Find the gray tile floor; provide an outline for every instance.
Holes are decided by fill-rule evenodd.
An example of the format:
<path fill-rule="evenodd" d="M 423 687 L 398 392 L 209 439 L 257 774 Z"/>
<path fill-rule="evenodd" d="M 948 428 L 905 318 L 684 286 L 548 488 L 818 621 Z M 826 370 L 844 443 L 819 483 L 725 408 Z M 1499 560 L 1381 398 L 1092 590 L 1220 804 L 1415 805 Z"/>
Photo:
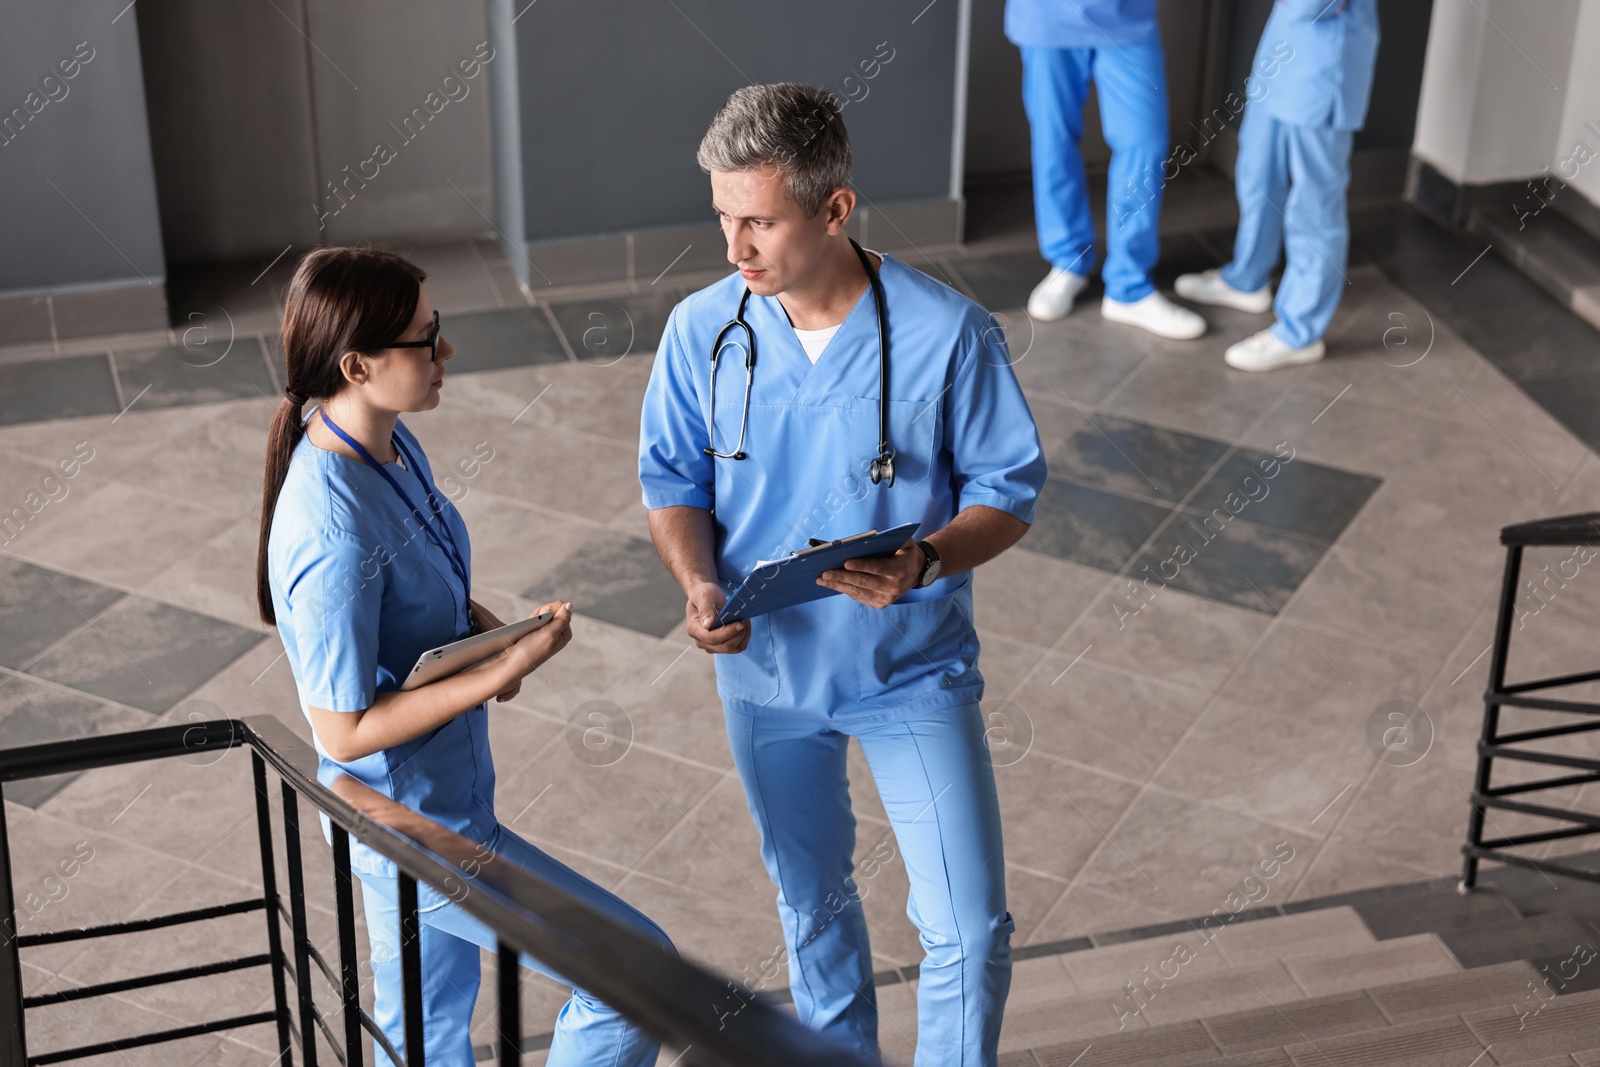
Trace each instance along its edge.
<path fill-rule="evenodd" d="M 1018 308 L 1043 266 L 1023 243 L 914 257 L 997 309 L 1051 462 L 1038 522 L 1021 544 L 978 572 L 976 604 L 1019 947 L 1210 912 L 1256 859 L 1286 841 L 1296 850 L 1271 904 L 1453 871 L 1464 826 L 1504 523 L 1596 508 L 1600 463 L 1587 446 L 1376 264 L 1354 262 L 1324 363 L 1258 377 L 1225 369 L 1220 348 L 1266 324 L 1265 318 L 1212 310 L 1206 339 L 1171 343 L 1101 321 L 1093 298 L 1061 323 L 1034 323 Z M 481 597 L 504 616 L 557 594 L 577 603 L 574 642 L 493 715 L 500 814 L 514 829 L 658 918 L 685 953 L 735 974 L 767 957 L 780 938 L 772 896 L 724 737 L 710 661 L 686 641 L 676 592 L 654 561 L 636 479 L 637 412 L 664 315 L 683 291 L 572 293 L 529 304 L 490 243 L 419 252 L 459 351 L 440 409 L 410 420 L 441 474 L 488 443 L 494 458 L 444 486 L 468 518 Z M 0 746 L 231 715 L 272 714 L 306 735 L 277 638 L 254 620 L 251 603 L 262 441 L 274 404 L 272 290 L 240 274 L 196 299 L 212 331 L 0 353 Z M 27 925 L 40 930 L 244 897 L 257 876 L 247 760 L 197 752 L 194 758 L 6 787 L 18 892 L 37 888 Z M 202 1018 L 216 996 L 253 1011 L 267 986 L 261 972 L 242 972 L 188 993 L 132 994 L 43 1014 L 34 1031 L 43 1048 Z M 261 941 L 259 919 L 110 951 L 63 945 L 28 956 L 29 990 L 165 966 Z M 1582 572 L 1526 603 L 1512 674 L 1590 669 L 1600 592 Z M 921 948 L 905 914 L 905 874 L 891 862 L 865 887 L 879 968 L 915 967 Z M 1432 727 L 1431 747 L 1409 767 L 1381 763 L 1367 740 L 1370 720 L 1397 698 L 1421 705 Z M 106 1061 L 261 1063 L 271 1038 L 259 1028 Z M 327 851 L 311 819 L 305 838 L 315 931 L 332 937 Z M 863 857 L 889 832 L 863 762 L 851 752 Z M 1226 234 L 1173 234 L 1165 270 L 1217 262 Z M 582 738 L 594 710 L 625 716 L 629 740 L 599 759 Z M 527 982 L 528 1030 L 545 1032 L 564 996 L 550 981 Z M 60 893 L 44 880 L 82 842 L 94 852 Z M 1413 285 L 1444 289 L 1463 264 L 1441 255 Z M 228 307 L 234 346 L 215 354 Z M 1600 805 L 1592 785 L 1566 801 Z M 1530 555 L 1553 568 L 1567 551 Z"/>

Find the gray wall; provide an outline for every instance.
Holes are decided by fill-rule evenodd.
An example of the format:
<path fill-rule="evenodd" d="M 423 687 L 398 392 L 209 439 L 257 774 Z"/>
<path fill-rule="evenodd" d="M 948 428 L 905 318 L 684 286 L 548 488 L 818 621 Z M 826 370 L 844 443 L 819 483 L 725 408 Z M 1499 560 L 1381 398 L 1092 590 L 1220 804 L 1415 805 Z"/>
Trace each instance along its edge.
<path fill-rule="evenodd" d="M 380 0 L 283 0 L 219 4 L 212 0 L 139 0 L 165 240 L 173 263 L 200 263 L 276 255 L 285 245 L 489 232 L 491 204 L 488 71 L 468 79 L 455 67 L 486 39 L 484 0 L 397 4 Z M 380 142 L 394 152 L 391 162 L 371 161 Z M 407 127 L 404 120 L 419 106 L 424 112 Z M 341 196 L 329 191 L 329 181 L 340 183 Z"/>
<path fill-rule="evenodd" d="M 526 239 L 532 241 L 711 221 L 709 184 L 694 161 L 694 152 L 715 110 L 730 92 L 744 84 L 788 80 L 826 85 L 847 100 L 862 93 L 848 77 L 886 41 L 894 56 L 865 86 L 865 98 L 846 104 L 843 116 L 852 141 L 857 187 L 878 204 L 950 198 L 959 3 L 921 0 L 809 0 L 805 3 L 731 3 L 726 0 L 686 0 L 642 5 L 635 0 L 544 0 L 530 7 L 522 0 L 513 6 L 526 12 L 515 23 Z"/>
<path fill-rule="evenodd" d="M 0 147 L 0 202 L 5 206 L 0 230 L 0 292 L 119 285 L 153 288 L 149 296 L 159 302 L 165 274 L 141 73 L 136 10 L 121 11 L 128 0 L 75 0 L 71 3 L 8 3 L 4 16 L 4 53 L 0 68 L 0 115 L 12 119 L 4 135 L 12 139 Z M 79 42 L 88 42 L 83 54 L 91 57 L 71 80 L 63 80 L 57 62 L 71 58 Z M 60 98 L 38 107 L 47 92 Z"/>

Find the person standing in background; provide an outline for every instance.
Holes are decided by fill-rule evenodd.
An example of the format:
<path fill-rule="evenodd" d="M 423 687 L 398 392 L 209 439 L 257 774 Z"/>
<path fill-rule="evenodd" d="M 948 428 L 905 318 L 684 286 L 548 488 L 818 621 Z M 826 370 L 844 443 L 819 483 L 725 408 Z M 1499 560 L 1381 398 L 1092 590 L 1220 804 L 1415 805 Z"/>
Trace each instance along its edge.
<path fill-rule="evenodd" d="M 1040 250 L 1052 269 L 1030 295 L 1027 310 L 1035 319 L 1054 322 L 1070 312 L 1094 265 L 1095 236 L 1080 145 L 1085 102 L 1091 77 L 1098 91 L 1103 134 L 1112 151 L 1107 193 L 1107 252 L 1103 272 L 1105 291 L 1100 312 L 1109 321 L 1137 326 L 1173 340 L 1198 338 L 1207 330 L 1204 318 L 1159 293 L 1149 277 L 1159 255 L 1158 223 L 1163 182 L 1160 169 L 1168 148 L 1168 117 L 1164 58 L 1156 16 L 1157 0 L 1006 0 L 1004 27 L 1007 38 L 1019 47 L 1023 64 L 1023 98 L 1030 125 L 1035 210 Z"/>
<path fill-rule="evenodd" d="M 1232 260 L 1224 267 L 1177 278 L 1176 293 L 1189 300 L 1256 312 L 1275 311 L 1276 321 L 1268 328 L 1230 346 L 1223 355 L 1228 366 L 1247 371 L 1265 371 L 1314 362 L 1325 356 L 1323 337 L 1343 292 L 1349 240 L 1346 196 L 1354 131 L 1365 125 L 1379 40 L 1376 0 L 1276 0 L 1258 45 L 1254 64 L 1287 54 L 1266 92 L 1247 104 L 1239 132 L 1235 177 L 1240 217 Z M 1287 261 L 1275 298 L 1267 286 L 1282 246 Z"/>

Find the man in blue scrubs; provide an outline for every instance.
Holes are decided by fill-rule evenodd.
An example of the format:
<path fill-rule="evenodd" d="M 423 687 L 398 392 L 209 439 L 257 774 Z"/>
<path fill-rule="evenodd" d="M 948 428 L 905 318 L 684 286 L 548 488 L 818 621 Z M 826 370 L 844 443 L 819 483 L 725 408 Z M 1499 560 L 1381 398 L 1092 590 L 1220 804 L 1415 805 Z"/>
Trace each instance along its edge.
<path fill-rule="evenodd" d="M 1247 371 L 1265 371 L 1319 361 L 1325 354 L 1324 335 L 1348 281 L 1345 272 L 1349 239 L 1346 201 L 1353 135 L 1365 123 L 1379 39 L 1376 0 L 1277 0 L 1257 46 L 1255 70 L 1278 59 L 1277 72 L 1259 97 L 1251 96 L 1241 123 L 1235 172 L 1240 217 L 1232 260 L 1222 268 L 1179 277 L 1175 290 L 1188 300 L 1261 312 L 1271 307 L 1277 317 L 1272 326 L 1229 347 L 1223 355 L 1228 366 Z M 1274 299 L 1267 286 L 1282 246 L 1287 262 Z"/>
<path fill-rule="evenodd" d="M 1164 182 L 1161 168 L 1168 149 L 1168 121 L 1164 59 L 1156 17 L 1157 0 L 1007 0 L 1004 18 L 1005 36 L 1019 47 L 1023 64 L 1023 99 L 1030 123 L 1035 210 L 1040 249 L 1052 269 L 1029 296 L 1028 314 L 1045 322 L 1068 315 L 1095 264 L 1095 236 L 1080 145 L 1085 103 L 1091 78 L 1098 91 L 1103 136 L 1112 150 L 1107 187 L 1107 250 L 1101 315 L 1110 321 L 1138 326 L 1165 338 L 1188 339 L 1201 336 L 1207 327 L 1200 315 L 1165 298 L 1149 278 L 1159 254 L 1158 223 Z"/>
<path fill-rule="evenodd" d="M 736 273 L 684 299 L 671 313 L 652 370 L 641 419 L 640 476 L 655 547 L 687 595 L 687 635 L 714 658 L 731 751 L 762 838 L 762 859 L 777 889 L 791 991 L 801 1021 L 871 1056 L 878 1054 L 872 958 L 853 860 L 856 838 L 846 773 L 847 742 L 856 737 L 873 775 L 910 882 L 908 909 L 926 951 L 918 991 L 918 1064 L 993 1064 L 1011 969 L 999 807 L 978 704 L 983 691 L 972 612 L 973 568 L 1014 544 L 1027 531 L 1046 472 L 1039 439 L 999 330 L 977 304 L 889 255 L 858 251 L 845 233 L 853 207 L 849 144 L 835 100 L 823 90 L 781 83 L 740 88 L 719 110 L 698 151 Z M 890 558 L 853 561 L 819 580 L 838 594 L 714 629 L 708 627 L 729 592 L 755 565 L 808 543 L 918 522 L 916 537 Z M 877 317 L 867 264 L 883 282 L 889 343 L 888 442 L 894 453 L 894 477 L 874 484 L 869 470 L 879 451 L 880 372 Z M 710 383 L 713 343 L 749 289 L 744 315 L 757 344 L 744 429 L 745 371 L 742 330 L 730 331 L 719 362 L 713 438 Z M 869 878 L 894 852 L 880 843 Z"/>

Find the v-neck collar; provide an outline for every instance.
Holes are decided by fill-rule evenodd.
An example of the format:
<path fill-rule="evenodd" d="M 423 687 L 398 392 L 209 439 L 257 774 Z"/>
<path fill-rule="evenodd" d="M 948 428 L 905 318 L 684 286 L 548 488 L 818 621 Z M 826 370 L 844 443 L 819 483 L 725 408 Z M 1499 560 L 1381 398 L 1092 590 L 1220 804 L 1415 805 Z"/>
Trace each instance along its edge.
<path fill-rule="evenodd" d="M 821 362 L 838 343 L 864 305 L 868 306 L 874 318 L 871 337 L 876 344 L 876 311 L 871 281 L 842 321 L 814 362 L 808 356 L 782 303 L 776 296 L 759 298 L 776 306 L 775 310 L 783 325 L 786 338 L 782 349 L 792 354 L 784 359 L 798 370 L 793 398 L 797 398 L 803 393 Z M 866 249 L 881 258 L 876 271 L 881 284 L 883 268 L 889 259 L 888 254 Z"/>

